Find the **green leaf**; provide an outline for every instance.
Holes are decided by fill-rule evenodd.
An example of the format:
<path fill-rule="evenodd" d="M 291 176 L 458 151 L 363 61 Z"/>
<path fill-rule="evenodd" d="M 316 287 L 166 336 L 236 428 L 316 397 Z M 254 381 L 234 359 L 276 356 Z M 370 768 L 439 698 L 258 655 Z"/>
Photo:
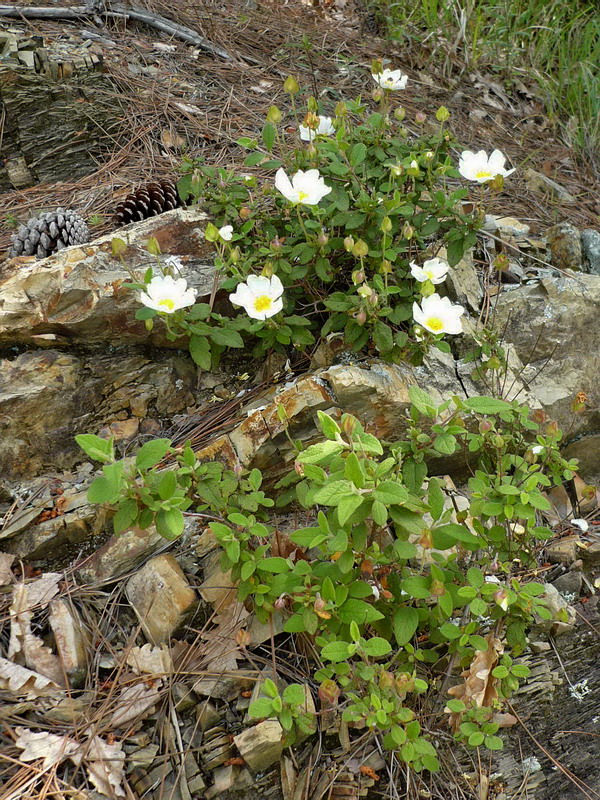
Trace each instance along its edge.
<path fill-rule="evenodd" d="M 159 495 L 162 500 L 168 500 L 175 494 L 177 487 L 177 474 L 173 471 L 167 471 L 161 478 L 158 485 L 158 491 Z"/>
<path fill-rule="evenodd" d="M 350 657 L 349 644 L 345 642 L 337 641 L 328 644 L 323 647 L 320 654 L 323 659 L 334 662 L 346 661 Z"/>
<path fill-rule="evenodd" d="M 184 517 L 182 511 L 177 508 L 173 508 L 166 510 L 161 510 L 157 513 L 155 521 L 158 533 L 164 538 L 169 540 L 173 540 L 177 538 L 183 533 L 184 525 Z"/>
<path fill-rule="evenodd" d="M 440 434 L 435 437 L 433 444 L 434 449 L 443 454 L 450 455 L 454 453 L 456 449 L 456 438 L 449 434 Z"/>
<path fill-rule="evenodd" d="M 346 459 L 344 469 L 344 477 L 353 483 L 358 488 L 363 488 L 366 481 L 364 470 L 358 457 L 355 452 L 351 452 Z"/>
<path fill-rule="evenodd" d="M 497 736 L 492 735 L 485 737 L 484 743 L 487 748 L 491 750 L 502 750 L 504 746 L 503 740 Z"/>
<path fill-rule="evenodd" d="M 436 533 L 446 536 L 455 541 L 459 541 L 470 548 L 477 548 L 481 546 L 482 542 L 464 526 L 456 523 L 450 523 L 434 529 L 432 532 L 435 536 Z"/>
<path fill-rule="evenodd" d="M 391 652 L 392 648 L 390 643 L 385 639 L 381 637 L 373 637 L 368 639 L 362 648 L 367 655 L 374 657 L 379 657 L 384 656 Z"/>
<path fill-rule="evenodd" d="M 261 560 L 256 565 L 258 570 L 276 574 L 286 572 L 290 570 L 290 566 L 287 560 L 281 557 L 270 557 Z"/>
<path fill-rule="evenodd" d="M 88 490 L 87 494 L 87 498 L 90 503 L 113 503 L 117 501 L 119 497 L 119 493 L 112 482 L 105 477 L 98 477 L 93 481 Z"/>
<path fill-rule="evenodd" d="M 335 440 L 337 436 L 341 434 L 341 430 L 337 422 L 329 415 L 319 410 L 317 413 L 321 429 L 326 437 L 331 440 Z"/>
<path fill-rule="evenodd" d="M 358 142 L 352 146 L 350 151 L 349 158 L 350 164 L 354 167 L 359 166 L 365 159 L 367 155 L 367 148 L 364 143 Z"/>
<path fill-rule="evenodd" d="M 468 740 L 469 746 L 480 746 L 484 741 L 484 734 L 479 731 L 476 731 L 469 736 Z"/>
<path fill-rule="evenodd" d="M 137 518 L 138 514 L 138 510 L 137 501 L 130 499 L 122 503 L 119 507 L 113 519 L 113 526 L 115 534 L 117 534 L 131 527 Z"/>
<path fill-rule="evenodd" d="M 371 512 L 371 516 L 376 525 L 381 527 L 386 525 L 388 517 L 388 509 L 384 504 L 377 500 L 375 500 L 372 505 Z"/>
<path fill-rule="evenodd" d="M 442 515 L 444 510 L 444 495 L 440 486 L 439 481 L 435 478 L 431 478 L 429 482 L 428 493 L 428 502 L 431 515 L 436 522 Z"/>
<path fill-rule="evenodd" d="M 466 576 L 468 581 L 470 585 L 476 588 L 480 588 L 484 584 L 485 580 L 484 574 L 479 568 L 472 567 L 467 570 Z"/>
<path fill-rule="evenodd" d="M 189 344 L 189 352 L 194 362 L 203 370 L 208 371 L 211 369 L 211 353 L 210 344 L 206 337 L 194 334 L 190 337 Z"/>
<path fill-rule="evenodd" d="M 394 481 L 383 481 L 373 490 L 373 498 L 383 503 L 387 506 L 396 504 L 399 505 L 406 503 L 408 499 L 408 492 L 403 486 Z"/>
<path fill-rule="evenodd" d="M 114 436 L 107 440 L 92 434 L 81 434 L 75 436 L 75 440 L 79 447 L 92 459 L 106 463 L 113 461 L 114 457 L 114 450 L 113 446 Z"/>
<path fill-rule="evenodd" d="M 381 321 L 377 321 L 373 327 L 373 340 L 380 353 L 389 353 L 393 348 L 393 334 L 392 330 L 388 325 Z"/>
<path fill-rule="evenodd" d="M 395 637 L 398 645 L 403 646 L 409 642 L 418 628 L 419 620 L 419 614 L 417 609 L 409 606 L 405 606 L 397 610 L 393 618 L 393 628 Z"/>
<path fill-rule="evenodd" d="M 457 699 L 450 699 L 446 704 L 450 711 L 456 713 L 460 713 L 466 710 L 466 706 L 465 703 Z"/>
<path fill-rule="evenodd" d="M 171 440 L 164 438 L 149 441 L 142 446 L 136 455 L 136 467 L 139 469 L 150 469 L 160 462 L 168 452 L 171 446 Z"/>
<path fill-rule="evenodd" d="M 363 504 L 364 498 L 359 495 L 352 495 L 341 498 L 337 508 L 338 518 L 340 525 L 344 525 L 356 510 Z"/>
<path fill-rule="evenodd" d="M 355 495 L 361 499 L 356 493 L 354 486 L 349 481 L 343 480 L 337 480 L 324 485 L 314 492 L 313 497 L 314 502 L 325 505 L 336 506 L 341 502 L 342 498 Z"/>
<path fill-rule="evenodd" d="M 297 684 L 292 684 L 284 688 L 282 696 L 285 703 L 294 706 L 305 706 L 307 701 L 307 695 L 304 686 Z"/>
<path fill-rule="evenodd" d="M 267 150 L 272 151 L 275 142 L 276 136 L 276 128 L 272 123 L 268 122 L 264 126 L 262 132 L 262 138 L 264 143 Z"/>
<path fill-rule="evenodd" d="M 298 455 L 296 460 L 302 464 L 316 464 L 334 455 L 339 453 L 344 449 L 343 445 L 331 440 L 328 440 L 309 447 Z"/>
<path fill-rule="evenodd" d="M 210 337 L 217 345 L 234 348 L 244 348 L 244 342 L 241 336 L 237 331 L 227 328 L 213 328 L 210 332 Z"/>
<path fill-rule="evenodd" d="M 402 580 L 401 585 L 402 590 L 412 597 L 420 599 L 424 599 L 429 598 L 431 594 L 429 586 L 429 580 L 423 576 L 413 575 Z"/>
<path fill-rule="evenodd" d="M 409 398 L 413 406 L 421 413 L 426 416 L 434 418 L 437 416 L 437 406 L 428 393 L 417 386 L 409 386 Z"/>
<path fill-rule="evenodd" d="M 482 414 L 491 415 L 504 412 L 511 409 L 511 405 L 505 401 L 495 398 L 484 396 L 473 396 L 463 401 L 465 406 L 470 410 Z"/>
<path fill-rule="evenodd" d="M 373 606 L 359 599 L 349 598 L 339 607 L 339 617 L 342 622 L 349 624 L 353 621 L 360 625 L 370 623 L 384 618 L 384 615 Z"/>
<path fill-rule="evenodd" d="M 259 698 L 251 704 L 248 710 L 248 713 L 251 718 L 260 719 L 271 717 L 273 713 L 273 707 L 272 700 L 268 698 Z"/>

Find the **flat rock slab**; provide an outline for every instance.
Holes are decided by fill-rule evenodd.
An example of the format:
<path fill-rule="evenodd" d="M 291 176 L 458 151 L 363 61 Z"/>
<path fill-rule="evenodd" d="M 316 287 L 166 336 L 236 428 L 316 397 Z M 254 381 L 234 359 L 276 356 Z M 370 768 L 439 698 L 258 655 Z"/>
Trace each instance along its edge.
<path fill-rule="evenodd" d="M 180 208 L 118 230 L 85 245 L 70 247 L 39 261 L 26 257 L 17 257 L 0 265 L 0 347 L 17 344 L 38 345 L 49 344 L 118 345 L 140 343 L 174 347 L 165 339 L 165 325 L 156 325 L 152 333 L 147 332 L 143 321 L 135 320 L 135 311 L 141 307 L 137 292 L 123 287 L 124 283 L 130 282 L 132 272 L 141 280 L 149 266 L 158 274 L 156 258 L 147 251 L 148 239 L 156 238 L 164 255 L 180 255 L 183 266 L 181 274 L 201 297 L 211 294 L 214 276 L 213 247 L 202 238 L 207 216 L 197 209 Z M 122 260 L 113 256 L 111 242 L 116 237 L 123 239 L 128 245 Z"/>

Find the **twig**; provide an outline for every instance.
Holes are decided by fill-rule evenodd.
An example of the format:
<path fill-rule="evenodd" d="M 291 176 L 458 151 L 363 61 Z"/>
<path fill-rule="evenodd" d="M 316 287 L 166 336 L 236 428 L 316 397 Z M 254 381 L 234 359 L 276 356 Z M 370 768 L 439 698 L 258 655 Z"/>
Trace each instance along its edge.
<path fill-rule="evenodd" d="M 75 20 L 98 16 L 110 18 L 121 18 L 135 20 L 182 40 L 214 55 L 229 61 L 233 60 L 231 55 L 224 49 L 210 42 L 205 38 L 190 28 L 179 24 L 162 16 L 146 10 L 114 3 L 109 6 L 109 10 L 105 8 L 95 10 L 87 6 L 77 6 L 53 8 L 41 6 L 26 7 L 13 5 L 0 5 L 0 16 L 21 19 L 49 19 L 53 20 L 66 19 Z"/>

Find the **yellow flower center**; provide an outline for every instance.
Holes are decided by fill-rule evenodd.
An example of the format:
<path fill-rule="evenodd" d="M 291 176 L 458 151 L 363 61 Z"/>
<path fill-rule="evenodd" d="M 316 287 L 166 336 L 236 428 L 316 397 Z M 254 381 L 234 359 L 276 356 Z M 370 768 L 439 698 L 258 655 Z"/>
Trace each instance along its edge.
<path fill-rule="evenodd" d="M 258 296 L 254 301 L 254 307 L 255 311 L 259 312 L 263 312 L 271 308 L 273 302 L 272 298 L 266 295 Z"/>
<path fill-rule="evenodd" d="M 442 331 L 444 327 L 443 321 L 437 317 L 431 317 L 426 320 L 426 327 L 432 331 L 436 333 Z"/>
<path fill-rule="evenodd" d="M 433 270 L 425 270 L 425 274 L 428 279 L 433 281 L 435 277 Z"/>
<path fill-rule="evenodd" d="M 298 194 L 298 198 L 299 202 L 303 202 L 309 197 L 308 193 L 303 191 L 299 191 Z"/>
<path fill-rule="evenodd" d="M 167 311 L 172 312 L 175 307 L 175 301 L 169 298 L 164 298 L 158 302 L 158 305 L 162 307 Z"/>
<path fill-rule="evenodd" d="M 483 170 L 476 173 L 476 177 L 477 179 L 486 178 L 492 178 L 494 177 L 490 171 Z"/>

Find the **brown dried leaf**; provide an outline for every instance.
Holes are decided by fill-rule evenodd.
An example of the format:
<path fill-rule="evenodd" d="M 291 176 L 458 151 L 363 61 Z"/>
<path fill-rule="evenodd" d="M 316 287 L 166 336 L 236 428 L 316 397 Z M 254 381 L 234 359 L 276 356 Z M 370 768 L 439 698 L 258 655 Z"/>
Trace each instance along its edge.
<path fill-rule="evenodd" d="M 126 662 L 136 673 L 144 673 L 156 675 L 160 675 L 171 674 L 173 670 L 173 664 L 170 652 L 166 646 L 154 646 L 150 642 L 140 647 L 134 647 L 127 653 Z"/>
<path fill-rule="evenodd" d="M 501 641 L 490 632 L 486 638 L 488 645 L 487 651 L 477 651 L 469 668 L 460 674 L 466 681 L 449 689 L 448 694 L 464 702 L 467 707 L 490 707 L 498 697 L 497 688 L 498 680 L 491 674 L 498 662 L 499 657 L 504 649 Z M 461 718 L 461 714 L 453 711 L 450 715 L 450 724 L 453 729 L 457 728 Z"/>
<path fill-rule="evenodd" d="M 148 687 L 145 683 L 140 683 L 124 688 L 116 701 L 119 706 L 115 711 L 112 716 L 109 723 L 110 729 L 122 727 L 132 721 L 141 719 L 153 710 L 160 697 L 158 689 L 161 685 L 161 681 L 156 681 L 154 686 Z"/>
<path fill-rule="evenodd" d="M 18 583 L 13 590 L 13 599 L 9 612 L 11 623 L 10 639 L 7 656 L 17 664 L 23 665 L 48 678 L 60 687 L 65 685 L 64 673 L 59 659 L 50 649 L 44 645 L 42 640 L 32 633 L 31 627 L 34 611 L 45 608 L 58 591 L 58 583 L 63 575 L 56 573 L 47 573 L 31 583 Z"/>
<path fill-rule="evenodd" d="M 16 727 L 15 730 L 18 735 L 15 745 L 24 751 L 20 757 L 21 761 L 28 762 L 43 759 L 42 768 L 46 769 L 70 756 L 79 748 L 79 743 L 67 737 L 44 732 L 35 732 L 23 727 Z"/>
<path fill-rule="evenodd" d="M 24 696 L 28 699 L 34 699 L 40 697 L 54 696 L 60 692 L 60 687 L 47 677 L 0 657 L 0 689 L 7 690 L 18 696 Z"/>
<path fill-rule="evenodd" d="M 79 751 L 71 756 L 71 760 L 78 766 L 83 762 L 86 768 L 91 782 L 100 793 L 114 800 L 126 796 L 122 783 L 124 775 L 124 765 L 125 755 L 120 744 L 109 744 L 97 736 L 80 746 Z"/>

